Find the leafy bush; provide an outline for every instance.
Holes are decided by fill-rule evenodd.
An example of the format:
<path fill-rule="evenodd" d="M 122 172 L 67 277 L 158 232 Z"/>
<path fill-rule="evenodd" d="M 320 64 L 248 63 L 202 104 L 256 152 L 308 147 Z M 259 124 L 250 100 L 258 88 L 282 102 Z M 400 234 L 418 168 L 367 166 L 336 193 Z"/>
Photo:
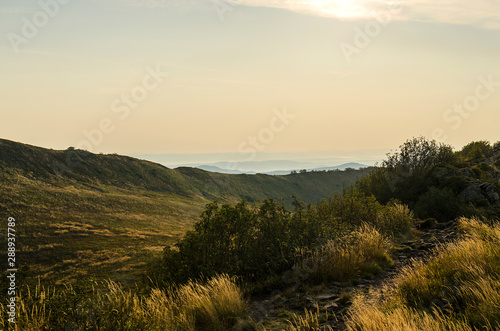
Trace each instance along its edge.
<path fill-rule="evenodd" d="M 409 206 L 419 218 L 435 218 L 441 221 L 453 219 L 458 216 L 470 216 L 479 215 L 483 212 L 470 207 L 472 206 L 461 203 L 456 199 L 464 190 L 472 184 L 480 184 L 488 182 L 498 186 L 498 170 L 493 167 L 489 159 L 493 154 L 493 148 L 489 142 L 485 141 L 472 142 L 454 154 L 450 146 L 426 140 L 421 137 L 409 140 L 403 144 L 397 152 L 390 154 L 380 167 L 374 170 L 367 176 L 361 179 L 354 185 L 354 189 L 364 195 L 374 195 L 379 202 L 386 203 L 392 199 L 396 199 Z M 499 211 L 498 207 L 490 204 L 485 200 L 484 211 L 489 215 L 498 215 Z M 496 165 L 500 165 L 497 160 Z"/>
<path fill-rule="evenodd" d="M 213 276 L 220 273 L 238 276 L 253 282 L 279 275 L 293 267 L 296 258 L 295 251 L 299 248 L 313 249 L 324 244 L 329 240 L 336 240 L 344 237 L 364 224 L 369 224 L 385 235 L 392 238 L 402 238 L 410 233 L 414 218 L 408 208 L 394 203 L 387 206 L 380 205 L 373 196 L 369 197 L 363 196 L 351 191 L 346 191 L 344 195 L 336 195 L 328 200 L 324 200 L 315 205 L 305 205 L 295 200 L 293 212 L 272 200 L 266 200 L 258 207 L 252 207 L 243 201 L 235 205 L 220 205 L 216 202 L 208 205 L 202 215 L 201 219 L 189 233 L 173 247 L 167 247 L 164 251 L 163 260 L 154 273 L 157 279 L 166 283 L 185 282 L 190 279 Z"/>
<path fill-rule="evenodd" d="M 425 193 L 432 182 L 431 174 L 433 169 L 438 165 L 453 163 L 457 161 L 450 145 L 439 144 L 434 140 L 429 141 L 422 137 L 407 140 L 396 153 L 386 155 L 387 159 L 383 161 L 382 166 L 360 181 L 355 185 L 356 189 L 366 195 L 374 194 L 378 201 L 382 203 L 386 203 L 395 198 L 412 207 L 421 194 Z"/>
<path fill-rule="evenodd" d="M 472 161 L 484 158 L 491 157 L 493 154 L 493 148 L 490 143 L 491 142 L 485 141 L 475 141 L 477 142 L 472 142 L 463 147 L 461 151 L 460 150 L 460 155 L 468 161 Z"/>
<path fill-rule="evenodd" d="M 292 216 L 290 212 L 273 200 L 267 200 L 258 208 L 253 208 L 243 201 L 234 206 L 228 205 L 219 206 L 217 202 L 207 205 L 206 209 L 202 214 L 202 218 L 195 226 L 193 231 L 188 232 L 182 240 L 176 244 L 176 249 L 166 248 L 164 252 L 164 270 L 167 281 L 176 282 L 184 282 L 191 278 L 211 277 L 219 273 L 225 273 L 241 276 L 251 280 L 260 279 L 283 271 L 288 267 L 292 260 L 295 247 L 307 245 L 316 233 L 304 234 L 302 230 L 307 224 L 303 224 L 302 218 Z"/>
<path fill-rule="evenodd" d="M 417 216 L 422 219 L 429 218 L 434 218 L 440 221 L 448 221 L 454 219 L 459 216 L 460 208 L 458 200 L 456 196 L 452 190 L 448 188 L 439 189 L 435 187 L 431 187 L 426 193 L 421 196 L 415 205 L 414 209 Z"/>

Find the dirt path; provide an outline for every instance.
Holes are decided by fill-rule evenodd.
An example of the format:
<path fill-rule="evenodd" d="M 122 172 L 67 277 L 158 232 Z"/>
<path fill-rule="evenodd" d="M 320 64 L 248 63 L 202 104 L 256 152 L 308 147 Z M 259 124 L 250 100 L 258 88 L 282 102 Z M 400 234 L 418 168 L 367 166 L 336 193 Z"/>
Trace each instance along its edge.
<path fill-rule="evenodd" d="M 349 299 L 355 292 L 369 293 L 373 290 L 381 289 L 383 285 L 391 282 L 401 269 L 412 261 L 429 258 L 433 249 L 442 244 L 455 240 L 457 237 L 456 224 L 453 220 L 446 223 L 440 223 L 430 227 L 417 230 L 414 239 L 401 243 L 394 252 L 394 265 L 372 279 L 363 278 L 351 285 L 347 285 L 334 282 L 314 287 L 309 286 L 305 283 L 297 282 L 296 286 L 283 290 L 277 290 L 272 293 L 264 294 L 251 298 L 250 303 L 251 317 L 258 323 L 264 325 L 268 329 L 280 330 L 293 313 L 303 314 L 305 309 L 315 311 L 319 310 L 324 319 L 323 327 L 329 326 L 335 330 L 345 330 L 345 322 L 350 304 Z"/>

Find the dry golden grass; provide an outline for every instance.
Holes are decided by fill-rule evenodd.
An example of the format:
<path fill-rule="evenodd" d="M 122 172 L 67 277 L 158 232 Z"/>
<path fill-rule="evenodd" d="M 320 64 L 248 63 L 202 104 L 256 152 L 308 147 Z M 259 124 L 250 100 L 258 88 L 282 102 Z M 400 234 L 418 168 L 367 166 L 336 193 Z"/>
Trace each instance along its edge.
<path fill-rule="evenodd" d="M 291 320 L 289 320 L 287 325 L 284 330 L 287 331 L 320 331 L 318 330 L 325 331 L 332 331 L 333 329 L 329 326 L 322 326 L 320 322 L 321 318 L 321 314 L 318 307 L 316 312 L 307 310 L 305 310 L 305 314 L 304 316 L 297 314 L 293 313 Z M 328 313 L 325 313 L 325 319 L 328 320 Z"/>
<path fill-rule="evenodd" d="M 353 233 L 352 237 L 345 241 L 340 243 L 335 240 L 329 240 L 326 244 L 316 251 L 312 252 L 299 251 L 300 256 L 299 262 L 296 266 L 298 269 L 308 273 L 311 280 L 316 282 L 327 281 L 343 281 L 355 278 L 365 273 L 376 273 L 381 271 L 381 267 L 386 266 L 393 262 L 388 254 L 391 247 L 390 241 L 382 235 L 373 227 L 364 223 L 358 230 Z"/>
<path fill-rule="evenodd" d="M 488 225 L 478 219 L 461 218 L 458 227 L 463 233 L 463 239 L 438 248 L 428 262 L 416 261 L 410 266 L 405 268 L 395 280 L 393 286 L 384 294 L 389 297 L 373 306 L 373 300 L 361 296 L 357 298 L 351 310 L 351 319 L 348 325 L 349 330 L 453 330 L 496 330 L 500 328 L 500 224 Z"/>
<path fill-rule="evenodd" d="M 378 331 L 382 330 L 393 331 L 472 331 L 473 329 L 464 322 L 454 322 L 439 314 L 431 314 L 424 312 L 420 312 L 404 307 L 399 307 L 390 311 L 384 312 L 377 307 L 372 306 L 366 303 L 363 298 L 358 298 L 354 300 L 351 310 L 351 319 L 347 325 L 347 330 L 352 331 Z"/>
<path fill-rule="evenodd" d="M 32 290 L 28 289 L 25 293 L 18 298 L 17 319 L 15 330 L 50 330 L 63 329 L 69 325 L 77 326 L 81 329 L 112 330 L 181 330 L 186 331 L 205 330 L 209 331 L 230 330 L 237 325 L 249 320 L 246 305 L 243 299 L 242 294 L 232 278 L 222 275 L 209 280 L 204 284 L 192 282 L 180 287 L 166 290 L 153 289 L 147 297 L 141 297 L 131 291 L 125 290 L 117 283 L 108 280 L 104 289 L 94 290 L 92 296 L 85 298 L 78 298 L 71 285 L 61 290 L 56 290 L 38 285 Z M 5 317 L 7 308 L 3 302 L 0 306 L 0 313 Z M 2 319 L 0 325 L 3 329 L 7 329 L 8 320 Z"/>

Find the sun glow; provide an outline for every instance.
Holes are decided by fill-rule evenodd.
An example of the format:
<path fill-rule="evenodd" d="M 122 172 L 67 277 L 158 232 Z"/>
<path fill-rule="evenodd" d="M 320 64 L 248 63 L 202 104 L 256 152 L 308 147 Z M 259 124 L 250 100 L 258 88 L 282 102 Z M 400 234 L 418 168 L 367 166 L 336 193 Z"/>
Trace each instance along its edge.
<path fill-rule="evenodd" d="M 311 5 L 313 10 L 315 9 L 327 16 L 332 16 L 349 19 L 350 18 L 356 18 L 365 17 L 367 14 L 367 10 L 365 6 L 366 1 L 360 0 L 356 1 L 348 0 L 333 0 L 331 1 L 322 1 L 312 2 Z"/>
<path fill-rule="evenodd" d="M 287 7 L 291 10 L 302 12 L 307 12 L 314 15 L 330 17 L 335 17 L 343 19 L 353 19 L 370 17 L 373 11 L 384 5 L 385 1 L 375 0 L 331 0 L 327 1 L 286 1 Z"/>

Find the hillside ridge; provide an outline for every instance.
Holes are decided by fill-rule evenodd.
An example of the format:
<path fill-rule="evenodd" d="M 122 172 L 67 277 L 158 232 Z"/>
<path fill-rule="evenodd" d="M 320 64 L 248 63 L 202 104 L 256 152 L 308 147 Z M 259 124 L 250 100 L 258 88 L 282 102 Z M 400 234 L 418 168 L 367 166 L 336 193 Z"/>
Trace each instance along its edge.
<path fill-rule="evenodd" d="M 13 178 L 18 175 L 59 185 L 76 184 L 89 186 L 98 189 L 101 185 L 130 189 L 135 189 L 174 194 L 185 197 L 199 197 L 208 200 L 218 198 L 225 200 L 244 199 L 254 201 L 270 197 L 278 199 L 287 198 L 294 195 L 305 201 L 315 201 L 340 191 L 368 173 L 371 169 L 307 173 L 277 176 L 261 174 L 252 175 L 244 174 L 219 174 L 195 168 L 183 167 L 172 169 L 153 162 L 116 154 L 95 154 L 87 151 L 75 149 L 71 147 L 65 150 L 54 150 L 6 140 L 0 138 L 0 168 L 3 172 L 4 180 Z"/>

